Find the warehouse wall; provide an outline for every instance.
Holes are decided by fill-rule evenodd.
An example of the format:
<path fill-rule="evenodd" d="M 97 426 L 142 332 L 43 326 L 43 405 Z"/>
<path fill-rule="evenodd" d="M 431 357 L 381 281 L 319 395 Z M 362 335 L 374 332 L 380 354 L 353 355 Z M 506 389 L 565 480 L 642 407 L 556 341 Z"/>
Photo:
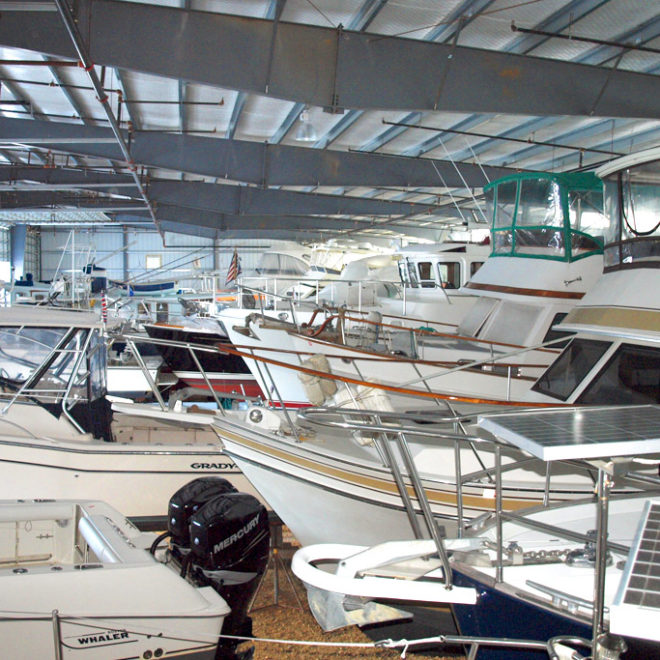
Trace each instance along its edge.
<path fill-rule="evenodd" d="M 72 233 L 69 229 L 42 227 L 40 233 L 41 255 L 41 270 L 40 279 L 49 280 L 55 277 L 58 268 L 68 270 L 75 268 L 80 271 L 90 260 L 107 270 L 108 279 L 123 281 L 145 281 L 176 278 L 181 287 L 195 288 L 202 274 L 217 270 L 220 285 L 223 285 L 235 246 L 240 256 L 242 273 L 247 274 L 253 273 L 264 251 L 283 248 L 286 242 L 267 240 L 243 240 L 217 241 L 214 249 L 214 241 L 207 238 L 170 233 L 165 233 L 165 245 L 158 231 L 106 226 L 97 228 L 81 228 Z M 161 269 L 147 269 L 147 261 L 161 263 Z"/>

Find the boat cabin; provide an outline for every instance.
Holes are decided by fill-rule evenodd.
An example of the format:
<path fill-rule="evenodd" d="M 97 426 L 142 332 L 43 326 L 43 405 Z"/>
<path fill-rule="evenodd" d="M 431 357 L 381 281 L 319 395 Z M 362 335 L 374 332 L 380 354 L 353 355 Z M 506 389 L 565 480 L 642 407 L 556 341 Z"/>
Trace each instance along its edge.
<path fill-rule="evenodd" d="M 557 328 L 579 333 L 533 387 L 533 392 L 561 402 L 592 404 L 631 404 L 660 403 L 660 148 L 614 161 L 597 172 L 604 180 L 605 209 L 610 221 L 604 233 L 604 270 L 599 281 Z"/>

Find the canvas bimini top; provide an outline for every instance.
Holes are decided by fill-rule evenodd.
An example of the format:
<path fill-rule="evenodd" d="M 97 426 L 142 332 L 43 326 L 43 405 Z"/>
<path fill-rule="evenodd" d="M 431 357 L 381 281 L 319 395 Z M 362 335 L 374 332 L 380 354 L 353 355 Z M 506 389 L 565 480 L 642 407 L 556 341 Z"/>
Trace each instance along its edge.
<path fill-rule="evenodd" d="M 602 183 L 594 173 L 561 173 L 523 172 L 498 179 L 483 188 L 489 208 L 491 220 L 492 257 L 510 256 L 541 259 L 549 259 L 569 262 L 602 252 L 608 220 L 603 211 Z"/>

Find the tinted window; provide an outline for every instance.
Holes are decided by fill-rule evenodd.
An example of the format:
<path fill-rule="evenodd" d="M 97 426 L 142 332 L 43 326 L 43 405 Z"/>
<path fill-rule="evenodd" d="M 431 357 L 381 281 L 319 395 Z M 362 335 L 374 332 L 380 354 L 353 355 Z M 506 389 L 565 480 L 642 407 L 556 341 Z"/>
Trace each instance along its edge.
<path fill-rule="evenodd" d="M 418 262 L 419 276 L 422 287 L 433 288 L 437 285 L 433 275 L 432 266 L 431 262 Z"/>
<path fill-rule="evenodd" d="M 455 262 L 451 263 L 438 263 L 437 265 L 440 278 L 443 288 L 457 289 L 460 288 L 460 264 Z"/>
<path fill-rule="evenodd" d="M 470 265 L 470 274 L 471 276 L 475 274 L 483 264 L 483 262 L 472 262 Z"/>
<path fill-rule="evenodd" d="M 577 402 L 591 404 L 655 404 L 660 403 L 660 349 L 630 345 L 622 345 L 584 393 L 579 398 Z"/>
<path fill-rule="evenodd" d="M 568 338 L 574 334 L 573 332 L 569 332 L 558 329 L 554 330 L 554 326 L 558 324 L 566 317 L 567 313 L 562 312 L 555 315 L 546 334 L 543 339 L 543 343 L 564 337 L 567 337 L 566 342 L 558 342 L 552 345 L 552 348 L 560 348 L 565 346 L 568 342 Z"/>
<path fill-rule="evenodd" d="M 574 339 L 571 343 L 539 379 L 533 387 L 533 390 L 561 400 L 566 400 L 606 351 L 612 343 L 608 342 L 580 339 Z"/>

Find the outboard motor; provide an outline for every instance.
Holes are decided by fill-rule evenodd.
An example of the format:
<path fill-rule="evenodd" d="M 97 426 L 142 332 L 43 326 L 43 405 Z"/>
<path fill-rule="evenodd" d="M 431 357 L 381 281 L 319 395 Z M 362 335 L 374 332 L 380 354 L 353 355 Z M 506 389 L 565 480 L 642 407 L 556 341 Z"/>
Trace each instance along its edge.
<path fill-rule="evenodd" d="M 252 622 L 246 611 L 258 587 L 268 562 L 270 542 L 270 530 L 267 510 L 256 498 L 248 494 L 235 492 L 220 495 L 204 504 L 190 519 L 190 576 L 196 583 L 212 585 L 231 607 L 231 612 L 224 622 L 222 633 L 227 635 L 252 636 Z M 235 648 L 239 643 L 232 640 L 221 640 L 215 658 L 236 658 Z"/>
<path fill-rule="evenodd" d="M 190 537 L 189 528 L 191 517 L 209 501 L 223 494 L 238 492 L 234 486 L 227 480 L 223 478 L 210 476 L 197 478 L 179 489 L 170 499 L 168 507 L 168 518 L 167 527 L 171 541 L 171 552 L 174 559 L 180 564 L 184 564 L 184 560 L 190 552 Z"/>

